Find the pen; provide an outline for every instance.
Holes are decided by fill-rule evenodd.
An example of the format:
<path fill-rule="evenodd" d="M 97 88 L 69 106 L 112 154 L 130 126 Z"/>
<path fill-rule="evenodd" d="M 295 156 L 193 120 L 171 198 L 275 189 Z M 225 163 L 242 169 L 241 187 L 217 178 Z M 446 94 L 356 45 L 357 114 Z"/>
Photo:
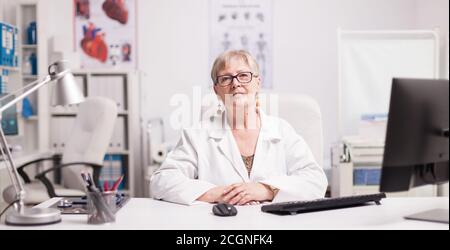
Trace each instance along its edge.
<path fill-rule="evenodd" d="M 108 192 L 109 190 L 109 186 L 108 181 L 104 181 L 103 186 L 103 190 L 104 192 Z"/>
<path fill-rule="evenodd" d="M 84 172 L 81 173 L 82 178 L 85 183 L 86 185 L 87 183 L 87 178 Z"/>
<path fill-rule="evenodd" d="M 117 190 L 119 186 L 123 180 L 124 176 L 122 175 L 114 184 L 111 190 L 112 191 L 117 191 Z"/>
<path fill-rule="evenodd" d="M 81 176 L 85 184 L 87 191 L 92 192 L 95 190 L 91 187 L 93 186 L 91 180 L 90 180 L 88 175 L 87 175 L 83 172 L 82 171 Z"/>

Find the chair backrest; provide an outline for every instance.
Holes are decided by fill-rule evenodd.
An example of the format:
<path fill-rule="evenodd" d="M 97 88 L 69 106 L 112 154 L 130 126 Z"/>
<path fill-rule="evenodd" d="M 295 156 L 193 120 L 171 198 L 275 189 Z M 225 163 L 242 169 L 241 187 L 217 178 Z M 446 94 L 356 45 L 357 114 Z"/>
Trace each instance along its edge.
<path fill-rule="evenodd" d="M 277 116 L 287 121 L 306 142 L 310 148 L 318 164 L 323 168 L 323 159 L 324 155 L 323 150 L 323 131 L 321 110 L 319 104 L 312 98 L 306 95 L 292 94 L 266 93 L 268 94 L 267 103 L 274 102 L 278 102 L 278 107 L 273 112 L 269 109 L 264 111 L 270 115 Z M 269 105 L 262 105 L 262 107 L 267 106 Z"/>
<path fill-rule="evenodd" d="M 63 153 L 62 163 L 83 162 L 92 163 L 102 165 L 113 133 L 117 117 L 117 106 L 113 100 L 101 97 L 93 97 L 88 99 L 80 105 L 78 113 L 72 129 L 67 141 L 65 149 Z M 81 171 L 90 170 L 84 166 L 72 166 L 62 170 L 62 179 L 63 185 L 67 188 L 84 190 L 83 183 L 80 176 Z"/>
<path fill-rule="evenodd" d="M 321 110 L 319 104 L 312 98 L 305 95 L 276 93 L 266 92 L 261 95 L 261 107 L 263 111 L 269 115 L 276 116 L 285 120 L 295 129 L 298 134 L 302 136 L 310 148 L 318 164 L 323 168 L 323 160 L 324 156 L 323 147 L 323 131 Z M 200 114 L 202 120 L 210 118 L 210 115 L 215 115 L 214 113 L 210 113 L 211 110 L 215 110 L 218 104 L 217 98 L 210 98 L 211 100 L 203 105 Z"/>

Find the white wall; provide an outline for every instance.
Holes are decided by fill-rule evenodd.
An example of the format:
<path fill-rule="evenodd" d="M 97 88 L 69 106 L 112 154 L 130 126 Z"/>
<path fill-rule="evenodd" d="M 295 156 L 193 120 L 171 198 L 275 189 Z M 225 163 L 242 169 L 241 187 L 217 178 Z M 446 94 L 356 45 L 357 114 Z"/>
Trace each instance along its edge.
<path fill-rule="evenodd" d="M 275 90 L 309 94 L 318 100 L 322 108 L 324 118 L 326 145 L 338 138 L 336 126 L 337 118 L 337 55 L 336 30 L 339 26 L 344 29 L 425 29 L 439 27 L 444 33 L 448 33 L 448 0 L 280 0 L 274 0 L 274 76 Z M 209 81 L 208 75 L 210 68 L 208 61 L 208 0 L 138 0 L 138 37 L 139 67 L 143 73 L 143 94 L 145 98 L 143 114 L 145 118 L 154 117 L 169 113 L 173 109 L 169 105 L 169 99 L 176 93 L 192 93 L 192 85 L 206 86 Z M 49 2 L 51 14 L 49 18 L 51 34 L 66 38 L 69 42 L 73 41 L 72 26 L 72 0 L 44 0 Z M 177 134 L 169 131 L 169 138 L 175 139 Z"/>
<path fill-rule="evenodd" d="M 16 15 L 15 10 L 15 2 L 14 4 L 13 0 L 0 0 L 1 10 L 2 13 L 0 13 L 0 20 L 4 21 L 8 23 L 15 23 L 15 19 Z"/>
<path fill-rule="evenodd" d="M 448 79 L 448 58 L 449 50 L 448 52 L 449 10 L 449 0 L 417 0 L 417 4 L 416 8 L 417 14 L 416 23 L 416 27 L 421 29 L 432 28 L 439 28 L 441 35 L 441 67 L 440 69 L 441 77 Z"/>
<path fill-rule="evenodd" d="M 444 0 L 421 1 L 407 0 L 287 0 L 279 1 L 275 0 L 274 5 L 274 75 L 275 91 L 304 93 L 310 95 L 319 101 L 323 111 L 325 130 L 325 146 L 339 138 L 336 124 L 337 120 L 337 57 L 336 30 L 339 26 L 344 29 L 408 29 L 442 27 L 442 31 L 448 31 L 448 1 Z M 207 0 L 171 0 L 167 1 L 144 0 L 140 2 L 140 67 L 146 74 L 143 92 L 147 98 L 143 117 L 152 117 L 168 113 L 171 109 L 168 102 L 169 98 L 175 93 L 183 92 L 190 93 L 192 84 L 204 85 L 209 71 L 208 58 L 208 27 Z M 171 134 L 169 138 L 175 138 L 177 134 Z"/>
<path fill-rule="evenodd" d="M 302 93 L 310 95 L 318 100 L 323 112 L 325 131 L 325 146 L 338 139 L 337 122 L 337 37 L 336 30 L 339 26 L 344 29 L 425 29 L 440 27 L 442 32 L 448 34 L 449 4 L 447 0 L 274 0 L 274 85 L 276 91 Z M 145 102 L 142 112 L 143 118 L 151 118 L 169 114 L 174 108 L 170 107 L 169 100 L 176 93 L 192 94 L 192 85 L 208 86 L 210 66 L 208 60 L 208 0 L 138 0 L 138 36 L 139 67 L 142 72 L 142 94 Z M 66 38 L 71 44 L 73 40 L 72 27 L 72 0 L 43 0 L 49 3 L 49 37 L 55 35 Z M 168 139 L 175 140 L 179 134 L 169 130 Z M 326 158 L 329 155 L 326 149 Z"/>

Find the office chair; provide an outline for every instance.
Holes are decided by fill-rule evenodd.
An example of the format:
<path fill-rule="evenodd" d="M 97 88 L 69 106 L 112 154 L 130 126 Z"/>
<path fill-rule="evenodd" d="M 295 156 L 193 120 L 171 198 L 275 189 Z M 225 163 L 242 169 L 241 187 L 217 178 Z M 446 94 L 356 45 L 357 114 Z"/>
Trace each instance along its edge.
<path fill-rule="evenodd" d="M 323 167 L 323 159 L 324 155 L 323 142 L 323 133 L 322 116 L 319 104 L 312 98 L 306 95 L 294 94 L 290 94 L 270 93 L 278 96 L 278 114 L 271 114 L 269 109 L 266 112 L 267 114 L 277 116 L 287 121 L 305 141 L 310 148 L 319 166 Z M 269 97 L 268 103 L 275 100 Z"/>
<path fill-rule="evenodd" d="M 261 98 L 261 108 L 266 114 L 276 116 L 287 121 L 305 141 L 310 148 L 319 166 L 323 167 L 323 133 L 322 116 L 319 104 L 312 98 L 306 95 L 294 94 L 286 94 L 267 92 L 263 93 L 266 98 Z M 200 115 L 200 120 L 210 119 L 215 113 L 211 114 L 210 111 L 215 109 L 218 105 L 217 99 L 214 95 L 210 95 L 201 108 Z M 279 107 L 275 110 L 271 110 L 271 103 Z"/>
<path fill-rule="evenodd" d="M 93 173 L 94 181 L 98 184 L 100 173 L 108 146 L 112 136 L 117 116 L 117 107 L 114 101 L 101 97 L 93 97 L 88 99 L 80 105 L 78 113 L 64 150 L 62 156 L 54 156 L 50 158 L 41 159 L 30 162 L 18 167 L 18 171 L 24 181 L 26 193 L 25 204 L 30 205 L 38 204 L 55 197 L 76 197 L 85 195 L 83 182 L 80 175 L 82 171 Z M 26 168 L 45 161 L 52 161 L 56 163 L 54 167 L 38 174 L 33 182 L 25 171 Z M 3 195 L 5 201 L 9 203 L 14 202 L 16 195 L 13 187 L 9 186 L 4 190 Z M 51 182 L 46 176 L 57 171 L 61 171 L 62 179 L 62 185 L 57 185 Z"/>

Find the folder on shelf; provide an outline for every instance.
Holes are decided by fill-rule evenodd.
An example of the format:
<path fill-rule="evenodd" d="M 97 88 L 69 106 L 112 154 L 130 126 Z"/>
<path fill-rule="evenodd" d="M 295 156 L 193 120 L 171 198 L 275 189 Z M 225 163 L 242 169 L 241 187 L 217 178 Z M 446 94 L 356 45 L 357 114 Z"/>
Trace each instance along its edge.
<path fill-rule="evenodd" d="M 15 66 L 14 65 L 14 57 L 16 54 L 14 42 L 15 38 L 15 33 L 16 28 L 10 25 L 4 23 L 0 23 L 1 27 L 1 65 L 11 67 Z"/>
<path fill-rule="evenodd" d="M 8 91 L 9 75 L 9 71 L 5 69 L 4 69 L 0 71 L 0 94 L 6 94 Z"/>
<path fill-rule="evenodd" d="M 116 77 L 114 81 L 113 80 L 114 85 L 112 86 L 113 94 L 113 98 L 116 102 L 118 107 L 119 112 L 122 111 L 126 111 L 125 100 L 126 93 L 125 88 L 125 78 L 121 76 L 122 77 Z"/>
<path fill-rule="evenodd" d="M 7 29 L 6 24 L 4 24 L 0 22 L 0 44 L 1 42 L 0 51 L 0 65 L 7 66 L 7 55 L 6 51 L 7 41 Z"/>
<path fill-rule="evenodd" d="M 126 129 L 125 121 L 126 123 L 125 117 L 121 116 L 117 118 L 116 123 L 114 129 L 113 135 L 111 139 L 109 151 L 112 152 L 122 152 L 126 150 L 125 135 L 125 127 Z"/>
<path fill-rule="evenodd" d="M 122 75 L 112 75 L 108 76 L 93 76 L 91 84 L 89 86 L 89 96 L 102 96 L 110 99 L 116 102 L 118 108 L 118 112 L 122 112 L 126 111 L 125 98 L 126 93 L 125 88 L 125 82 L 126 78 Z"/>
<path fill-rule="evenodd" d="M 106 155 L 104 159 L 104 163 L 100 176 L 100 183 L 102 187 L 105 181 L 106 182 L 107 182 L 109 187 L 112 187 L 115 181 L 116 181 L 123 175 L 125 171 L 124 166 L 123 156 L 119 155 Z M 119 190 L 123 190 L 124 186 L 125 188 L 124 180 L 119 187 Z"/>
<path fill-rule="evenodd" d="M 69 137 L 73 128 L 75 120 L 75 117 L 53 117 L 51 121 L 52 130 L 51 135 L 51 145 L 56 154 L 60 154 L 64 152 L 65 146 L 67 142 L 70 138 Z"/>
<path fill-rule="evenodd" d="M 12 67 L 19 67 L 18 62 L 19 64 L 19 32 L 18 28 L 14 28 L 13 31 L 13 60 Z"/>
<path fill-rule="evenodd" d="M 353 183 L 354 185 L 365 186 L 375 186 L 380 184 L 381 174 L 381 167 L 355 167 L 353 171 L 353 176 L 354 180 Z"/>

